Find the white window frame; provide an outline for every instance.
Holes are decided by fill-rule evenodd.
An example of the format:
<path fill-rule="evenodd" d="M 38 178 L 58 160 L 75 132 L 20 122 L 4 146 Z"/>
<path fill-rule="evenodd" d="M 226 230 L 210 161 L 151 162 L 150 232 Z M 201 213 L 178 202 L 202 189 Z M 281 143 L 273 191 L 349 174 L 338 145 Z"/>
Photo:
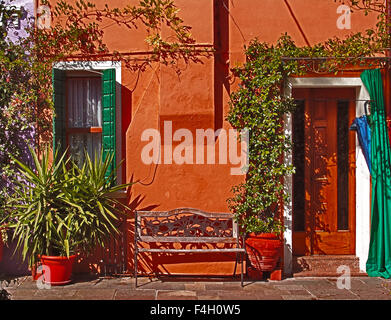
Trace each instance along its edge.
<path fill-rule="evenodd" d="M 122 116 L 122 100 L 121 95 L 122 73 L 122 67 L 120 61 L 64 61 L 60 62 L 53 63 L 53 68 L 54 68 L 66 71 L 95 71 L 111 69 L 115 69 L 116 73 L 116 163 L 117 168 L 120 163 L 123 156 L 122 151 Z M 123 183 L 122 169 L 118 170 L 117 183 L 119 184 Z"/>

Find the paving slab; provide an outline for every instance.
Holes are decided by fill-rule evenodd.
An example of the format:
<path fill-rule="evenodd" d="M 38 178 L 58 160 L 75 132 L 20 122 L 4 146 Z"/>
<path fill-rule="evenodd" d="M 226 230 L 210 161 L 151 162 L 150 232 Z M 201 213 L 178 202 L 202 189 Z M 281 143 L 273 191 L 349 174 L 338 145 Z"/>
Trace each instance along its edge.
<path fill-rule="evenodd" d="M 273 286 L 275 289 L 291 291 L 304 290 L 304 286 L 302 285 L 275 285 Z"/>
<path fill-rule="evenodd" d="M 308 290 L 302 289 L 304 290 L 288 290 L 288 291 L 290 295 L 307 296 L 313 296 Z"/>
<path fill-rule="evenodd" d="M 259 300 L 259 297 L 256 295 L 248 293 L 241 293 L 229 292 L 223 291 L 219 296 L 220 299 L 223 300 L 241 301 L 242 300 Z"/>
<path fill-rule="evenodd" d="M 206 287 L 205 283 L 190 283 L 183 285 L 185 286 L 185 290 L 200 291 L 205 291 L 206 289 Z"/>
<path fill-rule="evenodd" d="M 316 298 L 314 296 L 310 295 L 299 295 L 293 294 L 291 295 L 283 295 L 282 298 L 284 300 L 316 300 Z"/>
<path fill-rule="evenodd" d="M 118 289 L 115 294 L 114 296 L 114 300 L 155 300 L 156 298 L 156 290 L 151 289 L 141 290 L 119 289 Z"/>
<path fill-rule="evenodd" d="M 196 293 L 192 291 L 180 290 L 158 290 L 157 293 L 156 299 L 159 300 L 196 300 L 198 299 Z"/>
<path fill-rule="evenodd" d="M 219 296 L 209 295 L 208 293 L 202 294 L 204 293 L 199 293 L 201 294 L 197 295 L 198 300 L 203 301 L 208 301 L 215 300 L 213 301 L 220 300 L 224 300 Z"/>
<path fill-rule="evenodd" d="M 4 288 L 10 295 L 10 300 L 198 300 L 210 301 L 217 300 L 323 300 L 391 300 L 391 281 L 379 278 L 351 278 L 350 289 L 338 289 L 338 283 L 337 278 L 311 278 L 289 279 L 278 281 L 246 281 L 244 287 L 241 287 L 240 281 L 235 282 L 229 281 L 163 281 L 158 279 L 140 278 L 138 289 L 135 288 L 135 280 L 131 277 L 109 278 L 75 277 L 70 285 L 62 286 L 57 286 L 50 289 L 39 289 L 35 281 L 32 281 L 31 277 L 19 277 L 10 282 L 9 280 L 1 282 Z"/>
<path fill-rule="evenodd" d="M 248 291 L 256 291 L 265 289 L 270 287 L 270 285 L 264 282 L 255 282 L 253 283 L 249 283 L 244 285 L 243 290 Z"/>
<path fill-rule="evenodd" d="M 46 289 L 42 290 L 39 290 L 35 291 L 34 297 L 37 299 L 44 299 L 48 297 L 48 293 L 47 290 L 50 290 L 50 298 L 54 300 L 66 300 L 70 299 L 76 295 L 77 290 L 70 290 L 52 289 Z"/>
<path fill-rule="evenodd" d="M 350 291 L 345 289 L 343 290 L 337 288 L 333 289 L 323 289 L 309 290 L 313 296 L 314 295 L 316 299 L 323 300 L 358 300 L 359 298 L 358 296 L 354 294 Z"/>
<path fill-rule="evenodd" d="M 72 299 L 83 300 L 113 300 L 115 295 L 116 290 L 114 289 L 99 289 L 93 288 L 95 289 L 81 289 L 77 290 L 75 294 L 72 297 Z"/>
<path fill-rule="evenodd" d="M 185 290 L 185 285 L 184 283 L 172 282 L 168 282 L 154 281 L 152 282 L 148 282 L 143 284 L 139 284 L 138 287 L 139 288 L 146 289 L 165 290 Z"/>

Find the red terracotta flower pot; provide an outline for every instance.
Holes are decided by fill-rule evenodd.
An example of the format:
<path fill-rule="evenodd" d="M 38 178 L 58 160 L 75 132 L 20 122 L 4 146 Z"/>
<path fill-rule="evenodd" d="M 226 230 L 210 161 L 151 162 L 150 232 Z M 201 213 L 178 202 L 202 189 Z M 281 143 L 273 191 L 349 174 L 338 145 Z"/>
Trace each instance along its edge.
<path fill-rule="evenodd" d="M 261 272 L 269 272 L 274 270 L 281 256 L 282 242 L 277 235 L 269 233 L 257 234 L 251 233 L 246 240 L 246 251 L 250 262 L 252 267 L 257 270 Z"/>
<path fill-rule="evenodd" d="M 77 255 L 73 255 L 68 258 L 67 257 L 49 256 L 41 256 L 41 260 L 44 279 L 45 283 L 47 283 L 54 286 L 59 285 L 64 285 L 71 282 L 72 266 L 75 259 Z"/>

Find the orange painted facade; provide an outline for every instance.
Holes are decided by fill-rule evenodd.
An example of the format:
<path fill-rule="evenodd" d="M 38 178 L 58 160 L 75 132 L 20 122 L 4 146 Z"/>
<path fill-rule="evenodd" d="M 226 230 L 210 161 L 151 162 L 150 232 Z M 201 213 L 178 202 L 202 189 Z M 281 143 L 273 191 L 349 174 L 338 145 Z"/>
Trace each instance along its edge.
<path fill-rule="evenodd" d="M 229 69 L 244 61 L 244 45 L 249 43 L 254 38 L 273 44 L 283 33 L 288 33 L 298 45 L 313 45 L 333 37 L 343 37 L 355 32 L 374 27 L 377 21 L 375 13 L 366 16 L 360 12 L 353 12 L 351 19 L 351 29 L 341 31 L 337 26 L 337 20 L 341 15 L 336 12 L 340 3 L 329 0 L 176 0 L 175 2 L 180 9 L 180 15 L 187 25 L 192 26 L 192 33 L 198 44 L 214 46 L 217 50 L 214 57 L 203 59 L 202 64 L 192 64 L 186 65 L 180 62 L 181 74 L 176 74 L 172 68 L 154 62 L 151 68 L 140 74 L 122 68 L 121 91 L 121 126 L 122 154 L 124 161 L 123 182 L 140 181 L 131 188 L 131 192 L 127 200 L 134 209 L 163 211 L 180 207 L 191 207 L 209 211 L 229 212 L 226 201 L 231 195 L 231 187 L 243 181 L 244 176 L 234 176 L 230 174 L 231 164 L 204 165 L 190 164 L 179 165 L 173 164 L 145 165 L 141 160 L 141 153 L 147 142 L 141 141 L 142 132 L 147 129 L 162 130 L 165 121 L 173 121 L 173 131 L 182 128 L 193 132 L 197 129 L 229 129 L 230 125 L 225 120 L 229 107 L 228 103 L 230 93 L 237 87 L 238 81 L 233 78 Z M 190 273 L 214 275 L 232 274 L 235 259 L 234 255 L 203 254 L 198 256 L 171 257 L 144 256 L 142 260 L 142 268 L 148 272 L 158 270 L 164 273 Z M 106 27 L 104 39 L 110 50 L 125 52 L 145 51 L 149 49 L 144 40 L 145 34 L 142 28 L 132 31 L 131 32 L 115 25 Z M 127 227 L 127 268 L 130 273 L 133 267 L 133 221 L 130 217 Z M 93 0 L 99 7 L 108 2 L 111 7 L 120 7 L 130 2 L 122 0 Z M 218 160 L 218 148 L 215 153 Z M 134 0 L 130 3 L 138 3 Z"/>

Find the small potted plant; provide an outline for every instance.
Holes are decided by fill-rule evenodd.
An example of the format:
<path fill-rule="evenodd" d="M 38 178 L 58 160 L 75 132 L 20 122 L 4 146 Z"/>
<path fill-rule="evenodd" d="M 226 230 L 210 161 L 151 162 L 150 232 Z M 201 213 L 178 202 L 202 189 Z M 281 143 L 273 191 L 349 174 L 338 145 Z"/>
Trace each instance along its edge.
<path fill-rule="evenodd" d="M 13 232 L 13 237 L 17 239 L 17 249 L 21 249 L 23 259 L 28 259 L 33 269 L 37 264 L 41 262 L 45 282 L 54 285 L 62 285 L 71 282 L 72 265 L 77 254 L 88 255 L 98 246 L 104 246 L 109 236 L 119 232 L 115 225 L 121 208 L 127 207 L 113 198 L 111 194 L 126 188 L 129 184 L 115 185 L 115 174 L 114 170 L 107 175 L 113 156 L 107 156 L 104 160 L 102 154 L 92 161 L 86 152 L 84 164 L 79 168 L 65 153 L 60 157 L 56 154 L 52 163 L 49 160 L 49 149 L 44 150 L 40 160 L 32 149 L 30 148 L 34 164 L 33 168 L 15 159 L 19 167 L 19 172 L 25 178 L 23 183 L 15 180 L 15 188 L 13 194 L 9 195 L 7 203 L 9 214 L 6 218 L 8 226 Z"/>

